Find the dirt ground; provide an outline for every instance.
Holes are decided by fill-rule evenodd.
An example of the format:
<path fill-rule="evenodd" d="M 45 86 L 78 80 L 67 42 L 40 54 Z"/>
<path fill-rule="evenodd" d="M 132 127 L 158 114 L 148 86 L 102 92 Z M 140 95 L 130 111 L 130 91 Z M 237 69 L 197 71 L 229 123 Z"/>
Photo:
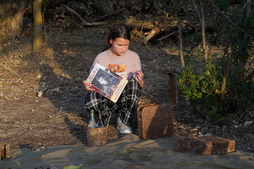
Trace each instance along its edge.
<path fill-rule="evenodd" d="M 13 39 L 6 45 L 1 48 L 0 59 L 0 141 L 10 144 L 12 148 L 17 148 L 24 147 L 35 150 L 43 146 L 67 145 L 71 144 L 86 143 L 85 129 L 87 125 L 86 120 L 87 116 L 83 108 L 83 100 L 86 93 L 82 82 L 88 75 L 88 71 L 94 58 L 106 45 L 106 38 L 108 30 L 108 25 L 102 26 L 65 29 L 53 27 L 46 27 L 45 35 L 47 46 L 42 48 L 40 53 L 33 55 L 31 53 L 31 34 L 24 35 L 19 39 Z M 141 97 L 139 104 L 156 103 L 169 103 L 169 94 L 168 75 L 165 73 L 170 69 L 179 72 L 181 68 L 179 55 L 176 49 L 172 49 L 169 45 L 145 45 L 132 41 L 130 48 L 135 51 L 140 55 L 145 76 L 145 82 L 146 86 Z M 175 133 L 185 137 L 190 134 L 197 135 L 213 135 L 235 140 L 237 150 L 248 152 L 254 152 L 254 131 L 253 126 L 248 125 L 247 121 L 236 120 L 232 125 L 213 125 L 207 120 L 199 118 L 196 113 L 191 111 L 189 103 L 185 101 L 178 87 L 178 101 L 177 106 L 173 108 L 174 118 L 174 127 Z M 253 108 L 246 113 L 254 113 Z M 180 75 L 176 73 L 177 80 Z"/>

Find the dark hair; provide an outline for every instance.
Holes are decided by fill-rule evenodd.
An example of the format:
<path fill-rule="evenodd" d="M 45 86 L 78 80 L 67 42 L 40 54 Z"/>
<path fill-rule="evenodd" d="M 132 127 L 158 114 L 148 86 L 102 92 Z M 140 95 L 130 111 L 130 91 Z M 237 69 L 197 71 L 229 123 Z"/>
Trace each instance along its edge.
<path fill-rule="evenodd" d="M 111 46 L 110 41 L 111 39 L 114 40 L 117 38 L 122 38 L 126 39 L 131 40 L 130 31 L 130 29 L 124 24 L 116 24 L 118 25 L 114 25 L 110 30 L 108 36 L 107 43 L 107 47 L 103 50 L 106 50 L 110 48 Z"/>

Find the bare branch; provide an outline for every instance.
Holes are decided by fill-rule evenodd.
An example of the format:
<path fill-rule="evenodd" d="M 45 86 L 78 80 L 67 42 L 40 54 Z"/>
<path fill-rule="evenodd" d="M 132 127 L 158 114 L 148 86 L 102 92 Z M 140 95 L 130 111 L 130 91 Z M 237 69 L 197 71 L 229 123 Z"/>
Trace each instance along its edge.
<path fill-rule="evenodd" d="M 218 11 L 230 22 L 237 28 L 246 34 L 251 38 L 254 38 L 253 36 L 244 30 L 235 23 L 225 15 L 225 13 L 220 10 L 215 4 L 208 0 L 207 2 L 208 2 L 213 6 L 214 6 L 217 11 Z"/>
<path fill-rule="evenodd" d="M 91 23 L 84 20 L 77 12 L 66 5 L 64 5 L 62 4 L 61 6 L 65 7 L 68 11 L 76 15 L 82 22 L 84 26 L 93 26 L 102 25 L 106 23 L 107 22 L 97 22 Z"/>

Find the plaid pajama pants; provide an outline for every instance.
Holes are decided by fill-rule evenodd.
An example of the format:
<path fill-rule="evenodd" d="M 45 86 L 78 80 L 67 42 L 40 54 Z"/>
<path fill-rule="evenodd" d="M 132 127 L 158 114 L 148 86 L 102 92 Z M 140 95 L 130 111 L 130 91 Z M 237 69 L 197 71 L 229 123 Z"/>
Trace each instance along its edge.
<path fill-rule="evenodd" d="M 113 102 L 96 92 L 90 92 L 86 95 L 85 100 L 85 109 L 89 111 L 89 112 L 93 111 L 101 126 L 105 126 L 108 124 L 111 117 L 112 113 L 119 113 L 120 118 L 124 124 L 128 124 L 132 118 L 134 113 L 136 109 L 137 101 L 141 94 L 141 87 L 137 82 L 137 81 L 132 78 L 128 82 L 121 95 L 116 103 Z"/>

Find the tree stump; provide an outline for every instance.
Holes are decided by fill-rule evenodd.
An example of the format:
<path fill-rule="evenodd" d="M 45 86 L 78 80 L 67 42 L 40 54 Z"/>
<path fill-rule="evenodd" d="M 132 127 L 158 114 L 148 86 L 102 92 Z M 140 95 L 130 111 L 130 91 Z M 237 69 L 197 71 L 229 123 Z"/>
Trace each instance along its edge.
<path fill-rule="evenodd" d="M 86 129 L 87 145 L 90 146 L 98 146 L 105 145 L 108 141 L 108 136 L 107 127 L 103 127 L 99 128 L 88 128 Z"/>

